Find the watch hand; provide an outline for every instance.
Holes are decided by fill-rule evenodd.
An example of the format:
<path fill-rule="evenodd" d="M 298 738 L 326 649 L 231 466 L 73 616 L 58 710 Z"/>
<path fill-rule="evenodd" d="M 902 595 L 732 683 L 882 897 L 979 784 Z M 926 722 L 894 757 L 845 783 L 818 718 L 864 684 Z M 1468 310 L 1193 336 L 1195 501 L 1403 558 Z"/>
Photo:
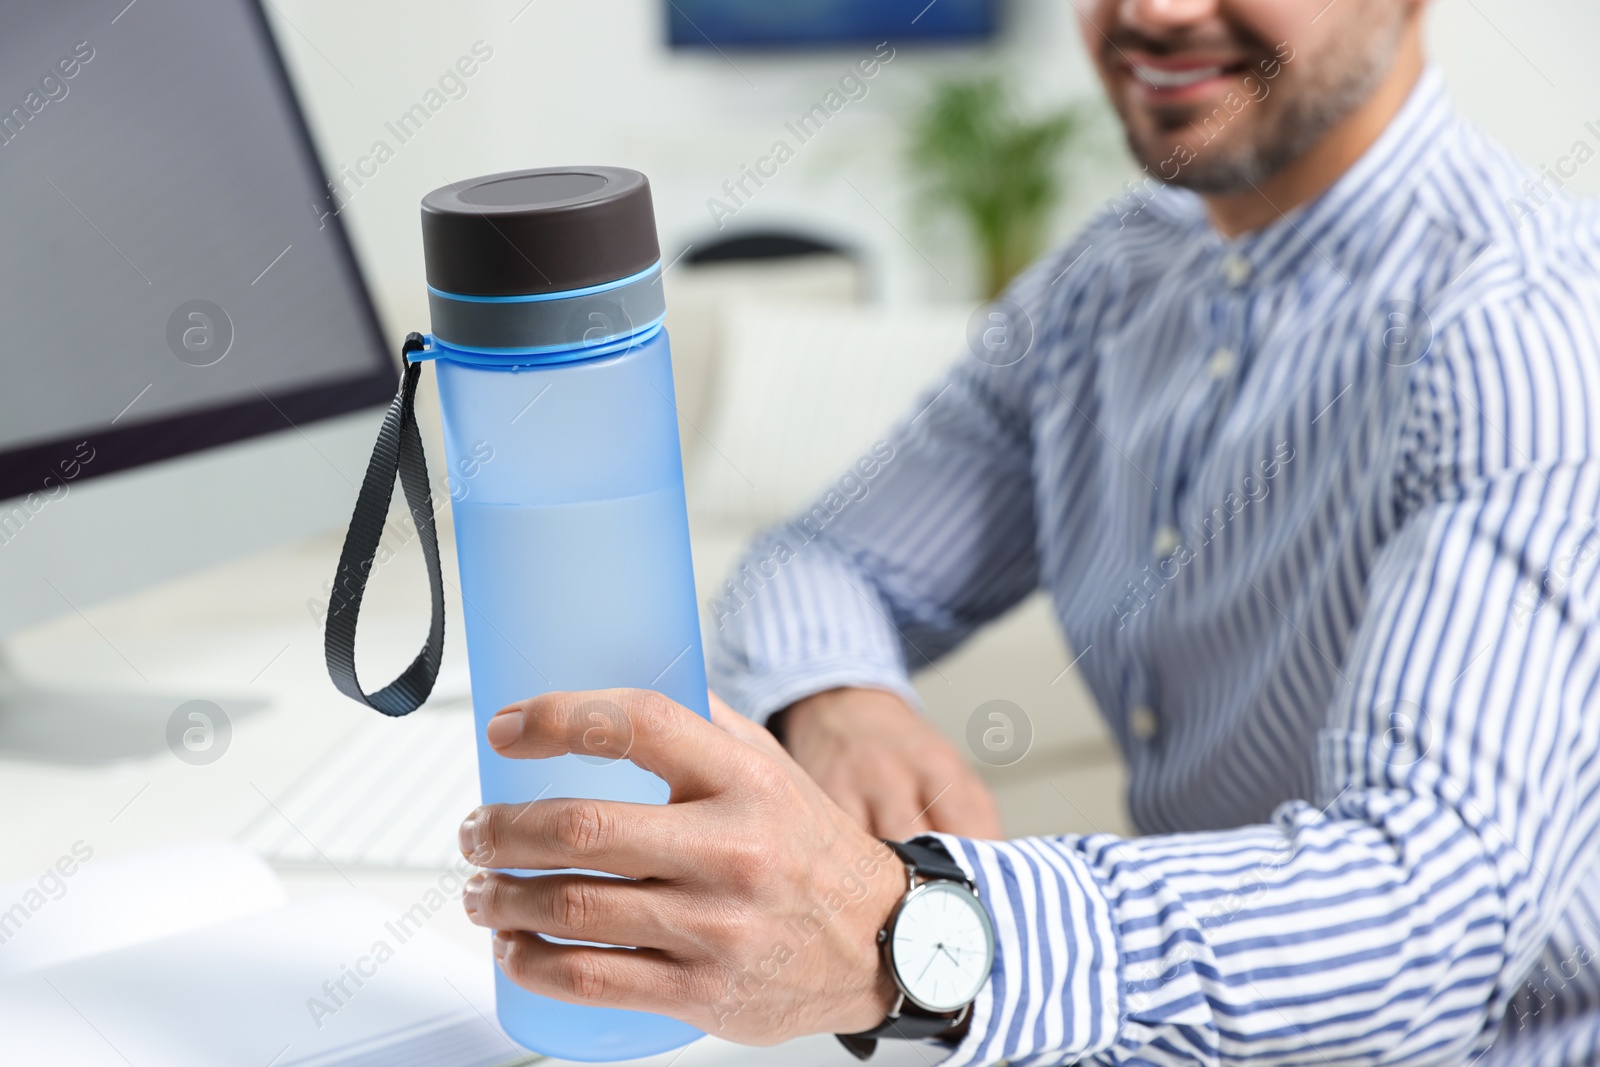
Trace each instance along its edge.
<path fill-rule="evenodd" d="M 922 970 L 918 975 L 916 981 L 920 982 L 922 978 L 926 973 L 933 961 L 937 958 L 937 954 L 931 954 L 929 959 Z M 944 946 L 942 942 L 935 945 L 936 950 L 942 950 Z"/>

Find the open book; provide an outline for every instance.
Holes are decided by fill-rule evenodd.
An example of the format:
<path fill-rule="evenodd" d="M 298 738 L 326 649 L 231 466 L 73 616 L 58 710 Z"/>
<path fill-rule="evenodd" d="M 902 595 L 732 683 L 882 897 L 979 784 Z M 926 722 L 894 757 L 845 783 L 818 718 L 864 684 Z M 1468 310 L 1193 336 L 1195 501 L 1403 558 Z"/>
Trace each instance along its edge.
<path fill-rule="evenodd" d="M 0 887 L 0 1063 L 183 1067 L 504 1067 L 538 1058 L 517 1046 L 493 1023 L 492 962 L 486 949 L 479 959 L 429 929 L 426 921 L 459 892 L 458 884 L 421 897 L 409 911 L 351 891 L 290 904 L 275 874 L 255 855 L 226 843 L 183 845 L 125 859 L 101 860 L 80 841 L 37 879 Z"/>
<path fill-rule="evenodd" d="M 349 891 L 290 904 L 275 873 L 251 851 L 223 843 L 182 845 L 120 859 L 100 859 L 85 842 L 77 842 L 41 877 L 0 887 L 0 1064 L 82 1067 L 504 1067 L 540 1060 L 540 1067 L 578 1067 L 570 1062 L 538 1057 L 518 1047 L 494 1024 L 492 962 L 487 949 L 477 957 L 427 929 L 427 919 L 454 903 L 457 890 L 447 884 L 407 909 Z M 860 1067 L 855 1059 L 827 1033 L 764 1048 L 745 1047 L 708 1035 L 682 1048 L 625 1063 L 632 1067 Z M 876 1067 L 930 1067 L 945 1055 L 916 1042 L 885 1042 L 873 1060 Z"/>

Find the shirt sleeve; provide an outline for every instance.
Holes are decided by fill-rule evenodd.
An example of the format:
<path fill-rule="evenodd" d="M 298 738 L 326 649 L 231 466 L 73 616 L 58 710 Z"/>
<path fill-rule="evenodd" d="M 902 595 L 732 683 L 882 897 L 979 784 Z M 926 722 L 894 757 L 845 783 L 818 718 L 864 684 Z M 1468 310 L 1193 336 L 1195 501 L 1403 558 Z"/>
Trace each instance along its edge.
<path fill-rule="evenodd" d="M 1600 476 L 1592 414 L 1598 408 L 1596 321 L 1533 292 L 1503 306 L 1478 309 L 1441 333 L 1438 358 L 1417 368 L 1397 450 L 1396 528 L 1370 569 L 1361 624 L 1320 739 L 1319 797 L 1282 805 L 1269 825 L 1131 839 L 1104 835 L 977 841 L 936 834 L 977 884 L 997 926 L 997 963 L 974 1008 L 972 1027 L 943 1064 L 1069 1062 L 1251 1064 L 1468 1064 L 1518 1019 L 1518 990 L 1584 879 L 1594 877 L 1600 813 L 1600 642 L 1597 638 Z"/>
<path fill-rule="evenodd" d="M 812 693 L 844 684 L 888 689 L 919 706 L 907 674 L 936 659 L 1034 590 L 1038 584 L 1029 391 L 1045 353 L 1060 349 L 1059 339 L 1041 336 L 1046 324 L 1063 318 L 1047 305 L 1065 294 L 1051 285 L 1063 257 L 1084 252 L 1075 246 L 1032 267 L 1010 291 L 1005 316 L 989 325 L 991 348 L 963 355 L 945 378 L 927 391 L 886 438 L 875 443 L 811 508 L 758 537 L 711 603 L 714 631 L 709 666 L 712 687 L 734 708 L 763 723 L 772 712 Z"/>

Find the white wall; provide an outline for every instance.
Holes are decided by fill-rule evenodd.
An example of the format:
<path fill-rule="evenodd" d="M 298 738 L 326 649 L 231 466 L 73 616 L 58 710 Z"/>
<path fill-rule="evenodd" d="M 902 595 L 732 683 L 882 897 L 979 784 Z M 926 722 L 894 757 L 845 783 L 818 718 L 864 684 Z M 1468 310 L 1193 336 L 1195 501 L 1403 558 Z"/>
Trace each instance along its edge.
<path fill-rule="evenodd" d="M 1594 45 L 1600 41 L 1600 3 L 1590 0 L 1436 0 L 1430 43 L 1445 69 L 1451 92 L 1463 111 L 1533 166 L 1556 165 L 1580 138 L 1600 154 L 1600 65 L 1594 61 Z M 1600 193 L 1600 161 L 1600 157 L 1583 167 L 1569 183 L 1569 189 L 1588 195 Z M 1585 130 L 1585 123 L 1594 123 L 1595 131 Z"/>
<path fill-rule="evenodd" d="M 706 201 L 786 133 L 782 125 L 817 101 L 867 48 L 772 55 L 667 52 L 659 0 L 399 0 L 322 3 L 313 0 L 273 0 L 279 29 L 331 165 L 352 164 L 386 133 L 384 123 L 408 108 L 480 38 L 494 50 L 459 100 L 451 100 L 354 195 L 347 214 L 393 326 L 410 328 L 425 322 L 417 201 L 444 181 L 501 169 L 575 162 L 620 164 L 645 170 L 653 182 L 664 249 L 669 257 L 714 228 Z M 731 225 L 798 224 L 858 242 L 871 258 L 882 294 L 892 300 L 966 298 L 973 286 L 960 245 L 952 233 L 917 223 L 908 199 L 899 141 L 906 117 L 933 78 L 994 64 L 1008 68 L 1033 97 L 1047 100 L 1094 94 L 1094 82 L 1078 39 L 1072 4 L 1054 0 L 1015 0 L 1005 35 L 994 50 L 900 48 L 862 101 L 850 104 L 743 208 Z M 1534 164 L 1557 162 L 1582 137 L 1600 150 L 1600 137 L 1583 129 L 1587 120 L 1600 125 L 1600 68 L 1584 53 L 1600 35 L 1600 5 L 1591 0 L 1437 0 L 1431 40 L 1462 108 Z M 1060 224 L 1063 232 L 1116 191 L 1125 166 L 1109 119 L 1100 134 L 1102 160 L 1081 179 Z M 1572 187 L 1600 192 L 1600 161 L 1580 171 Z"/>
<path fill-rule="evenodd" d="M 870 47 L 771 55 L 666 50 L 660 0 L 533 0 L 478 0 L 446 6 L 414 0 L 328 4 L 307 0 L 274 0 L 279 34 L 304 91 L 330 166 L 356 161 L 384 131 L 383 123 L 416 101 L 438 75 L 480 38 L 495 50 L 462 99 L 451 102 L 353 197 L 348 213 L 378 287 L 417 322 L 423 304 L 398 294 L 421 291 L 421 257 L 415 210 L 421 195 L 448 180 L 501 169 L 579 162 L 633 166 L 652 179 L 664 251 L 668 257 L 715 229 L 706 201 L 783 136 L 785 123 L 815 104 Z M 958 69 L 1002 64 L 1041 99 L 1084 96 L 1094 90 L 1068 6 L 1053 0 L 1021 0 L 997 49 L 899 48 L 861 101 L 850 104 L 738 213 L 733 225 L 795 224 L 864 245 L 884 293 L 891 298 L 964 298 L 972 286 L 958 245 L 912 220 L 901 165 L 899 132 L 929 81 Z M 1108 126 L 1102 138 L 1115 168 L 1116 147 Z"/>

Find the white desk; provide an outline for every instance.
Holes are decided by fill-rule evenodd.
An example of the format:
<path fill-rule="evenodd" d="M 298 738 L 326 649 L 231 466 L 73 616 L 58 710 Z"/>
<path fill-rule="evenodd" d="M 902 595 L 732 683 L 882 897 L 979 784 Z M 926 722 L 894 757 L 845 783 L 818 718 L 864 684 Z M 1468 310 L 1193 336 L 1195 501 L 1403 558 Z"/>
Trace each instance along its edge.
<path fill-rule="evenodd" d="M 79 841 L 104 858 L 197 838 L 232 839 L 370 712 L 336 693 L 325 672 L 320 624 L 309 609 L 332 574 L 340 539 L 332 533 L 54 621 L 18 637 L 9 647 L 17 668 L 41 684 L 104 689 L 112 706 L 120 693 L 167 694 L 173 707 L 187 700 L 255 699 L 265 706 L 234 719 L 230 747 L 214 764 L 189 766 L 161 747 L 151 756 L 110 765 L 77 766 L 0 756 L 0 882 L 36 878 Z M 1121 828 L 1120 771 L 1071 674 L 1061 678 L 1066 653 L 1039 644 L 1045 625 L 1035 604 L 940 667 L 942 675 L 921 682 L 932 717 L 958 738 L 974 703 L 997 695 L 1066 710 L 1041 726 L 1035 753 L 1015 769 L 987 769 L 1012 833 Z M 426 628 L 426 583 L 414 548 L 376 571 L 363 607 L 361 668 L 369 686 L 389 679 L 413 657 Z M 353 886 L 405 909 L 437 880 L 438 872 L 325 867 L 279 871 L 293 899 Z M 703 587 L 724 572 L 742 537 L 696 531 L 696 554 Z M 825 1036 L 762 1055 L 775 1064 L 854 1063 Z M 476 952 L 487 952 L 486 934 L 449 906 L 433 917 L 433 929 Z M 461 672 L 465 654 L 457 605 L 451 603 L 445 671 Z M 679 1067 L 731 1061 L 733 1050 L 711 1041 L 680 1060 Z M 924 1050 L 890 1047 L 883 1062 L 916 1067 L 930 1058 Z"/>
<path fill-rule="evenodd" d="M 323 666 L 322 628 L 311 610 L 332 574 L 340 537 L 331 533 L 56 620 L 17 637 L 9 646 L 16 667 L 41 684 L 105 690 L 112 706 L 120 693 L 167 694 L 173 706 L 190 699 L 253 699 L 267 706 L 237 719 L 228 753 L 210 766 L 187 766 L 161 748 L 153 757 L 109 766 L 84 767 L 20 760 L 0 750 L 0 882 L 31 875 L 51 863 L 78 839 L 109 856 L 194 837 L 233 837 L 312 764 L 370 712 L 335 692 Z M 1072 830 L 1126 831 L 1120 763 L 1056 637 L 1043 602 L 1034 600 L 917 681 L 932 718 L 961 745 L 967 716 L 982 701 L 1003 696 L 1029 709 L 1037 734 L 1032 754 L 1014 768 L 979 768 L 998 793 L 1009 834 L 1056 833 Z M 419 555 L 412 546 L 375 572 L 363 611 L 360 668 L 370 686 L 392 677 L 416 654 L 426 627 L 426 587 Z M 704 595 L 725 572 L 745 533 L 701 526 L 695 530 L 696 567 Z M 465 656 L 458 604 L 447 602 L 446 675 L 462 676 Z M 404 893 L 424 874 L 345 872 L 361 888 Z M 336 872 L 288 872 L 290 883 L 312 890 L 346 881 Z M 453 552 L 447 542 L 444 553 L 448 579 Z"/>
<path fill-rule="evenodd" d="M 109 704 L 121 693 L 168 694 L 173 707 L 192 699 L 212 700 L 227 709 L 232 697 L 266 702 L 263 709 L 234 717 L 229 748 L 216 762 L 198 767 L 183 763 L 162 746 L 149 757 L 104 766 L 78 766 L 18 759 L 0 752 L 0 881 L 35 877 L 79 840 L 105 858 L 193 838 L 233 838 L 363 717 L 374 714 L 336 693 L 323 666 L 321 627 L 307 607 L 333 573 L 339 538 L 331 536 L 261 555 L 37 627 L 10 643 L 15 667 L 40 684 L 106 690 Z M 370 680 L 392 675 L 414 655 L 426 627 L 426 587 L 419 560 L 403 556 L 376 572 L 362 624 L 363 669 Z M 292 896 L 308 895 L 348 885 L 406 905 L 437 876 L 426 871 L 325 870 L 281 871 Z M 435 918 L 441 932 L 482 951 L 484 934 L 453 909 Z M 465 654 L 459 630 L 452 624 L 446 660 L 459 662 Z"/>

